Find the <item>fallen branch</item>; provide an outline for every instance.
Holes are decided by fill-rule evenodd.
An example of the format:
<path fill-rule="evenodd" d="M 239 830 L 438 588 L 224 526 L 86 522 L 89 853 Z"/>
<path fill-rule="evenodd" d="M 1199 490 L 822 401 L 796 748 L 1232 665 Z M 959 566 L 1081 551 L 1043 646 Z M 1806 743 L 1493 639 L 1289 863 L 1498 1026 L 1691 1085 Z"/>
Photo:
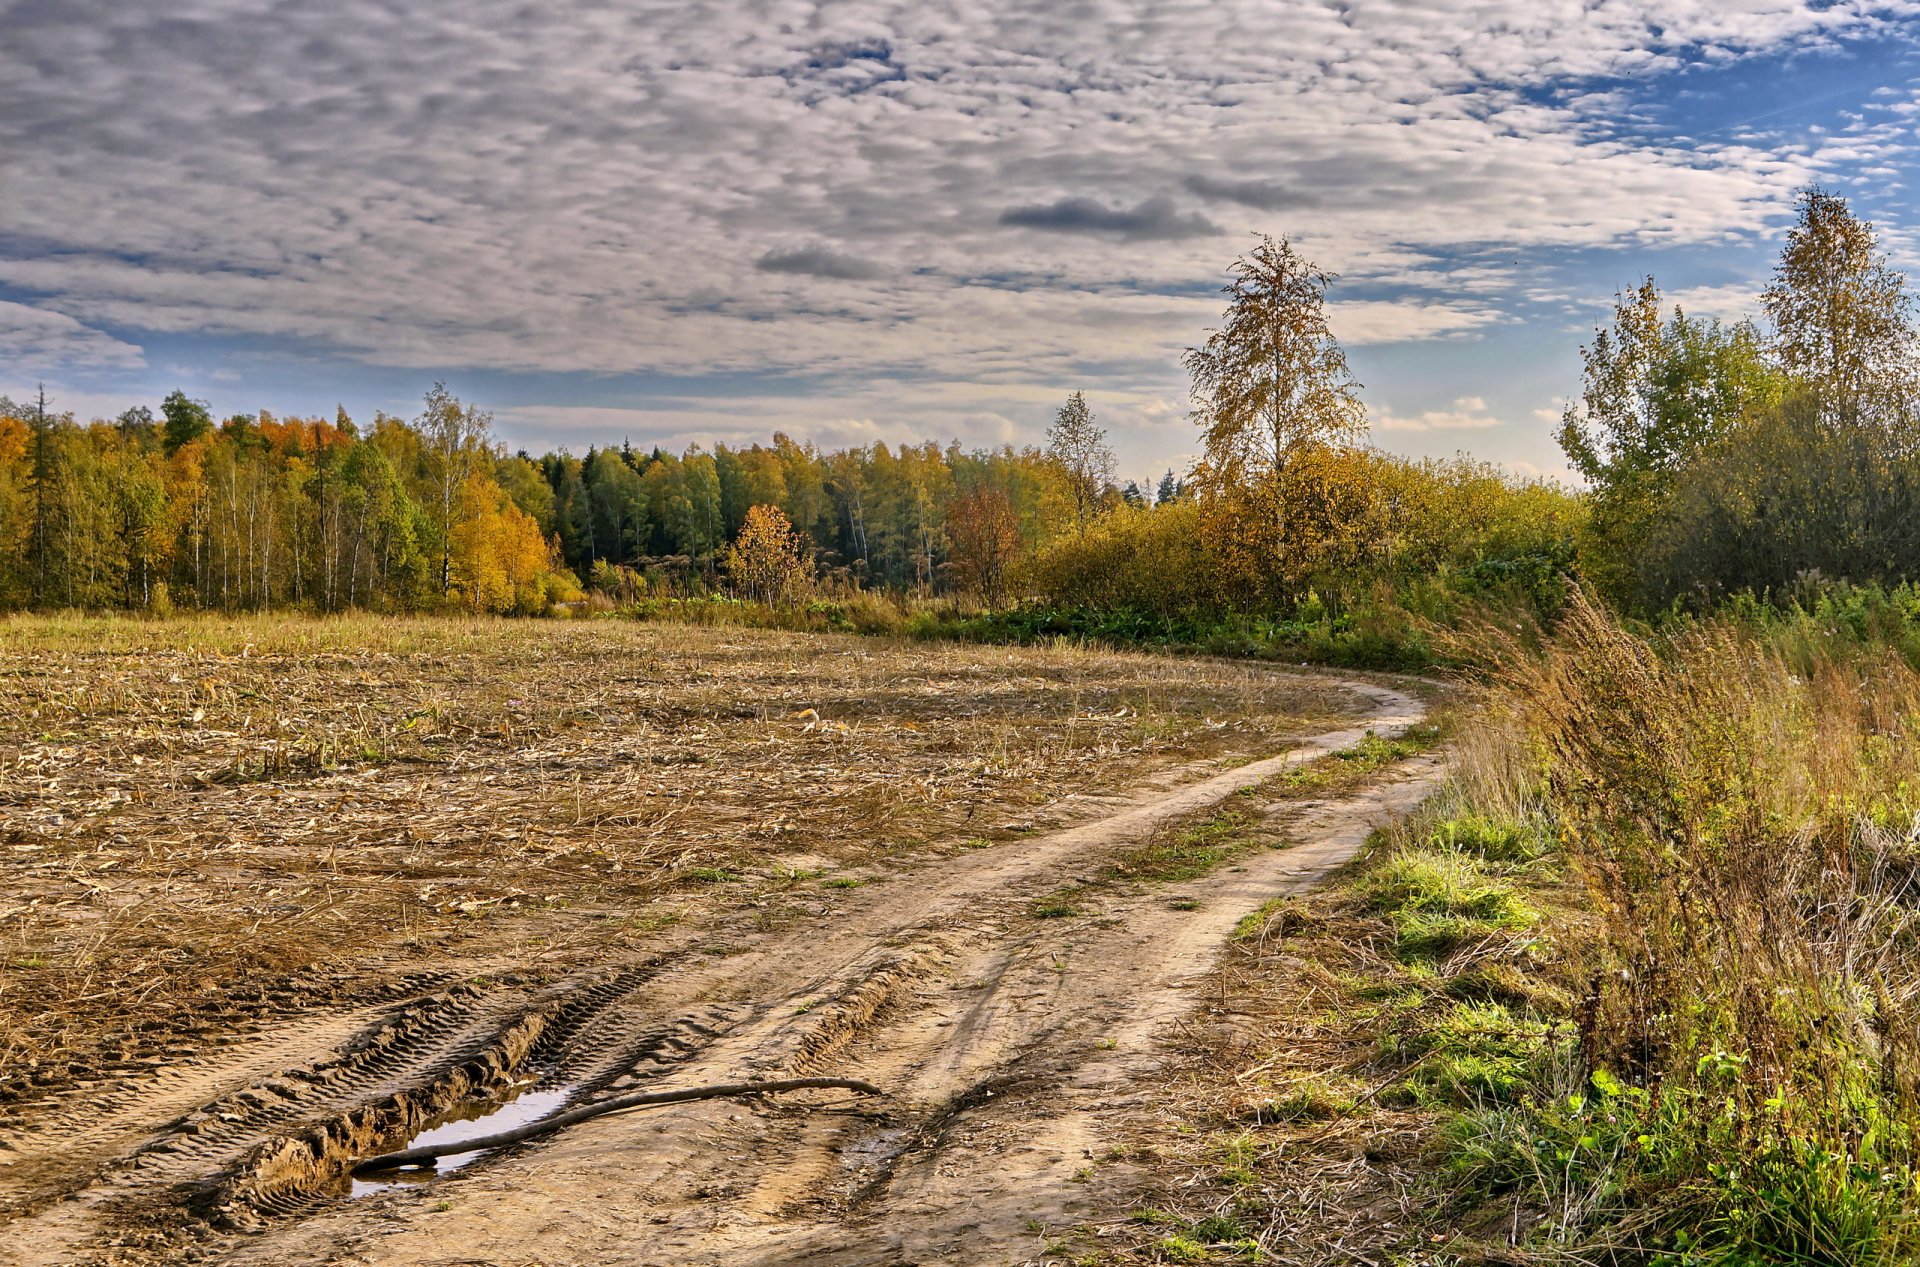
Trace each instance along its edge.
<path fill-rule="evenodd" d="M 417 1165 L 444 1156 L 497 1148 L 532 1138 L 599 1116 L 624 1110 L 685 1101 L 816 1088 L 845 1089 L 864 1095 L 884 1094 L 879 1087 L 863 1080 L 827 1077 L 810 1077 L 785 1080 L 731 1083 L 625 1095 L 573 1109 L 503 1132 L 468 1140 L 423 1146 L 379 1155 L 356 1164 L 352 1169 L 355 1174 Z"/>

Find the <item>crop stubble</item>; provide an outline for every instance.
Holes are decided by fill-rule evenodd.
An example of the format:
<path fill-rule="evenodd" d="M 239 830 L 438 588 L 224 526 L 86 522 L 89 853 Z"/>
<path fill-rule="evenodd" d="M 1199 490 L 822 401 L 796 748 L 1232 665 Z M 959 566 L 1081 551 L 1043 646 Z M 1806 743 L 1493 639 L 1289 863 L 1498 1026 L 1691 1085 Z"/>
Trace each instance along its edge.
<path fill-rule="evenodd" d="M 778 919 L 780 882 L 800 868 L 856 871 L 901 856 L 1021 833 L 1069 794 L 1098 793 L 1178 762 L 1262 750 L 1341 711 L 1343 696 L 1253 667 L 1062 648 L 1007 649 L 663 625 L 267 617 L 143 622 L 54 617 L 0 623 L 0 851 L 8 876 L 0 902 L 0 1096 L 18 1122 L 52 1091 L 99 1086 L 319 1003 L 400 998 L 456 980 L 464 962 L 514 951 L 535 971 L 567 972 L 611 948 L 640 947 L 669 923 L 726 909 L 747 920 Z"/>

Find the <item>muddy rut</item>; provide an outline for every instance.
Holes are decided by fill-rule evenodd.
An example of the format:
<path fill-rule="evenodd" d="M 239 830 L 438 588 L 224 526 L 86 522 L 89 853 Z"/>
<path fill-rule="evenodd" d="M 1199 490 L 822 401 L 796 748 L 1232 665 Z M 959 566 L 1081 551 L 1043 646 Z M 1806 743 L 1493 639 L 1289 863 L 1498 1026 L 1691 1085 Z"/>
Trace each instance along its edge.
<path fill-rule="evenodd" d="M 1046 894 L 1084 884 L 1162 823 L 1208 809 L 1290 766 L 1414 724 L 1425 707 L 1405 692 L 1355 681 L 1356 722 L 1232 771 L 1162 778 L 1065 829 L 905 865 L 857 888 L 821 892 L 799 914 L 714 946 L 692 929 L 653 955 L 553 984 L 517 974 L 513 963 L 457 964 L 409 979 L 415 993 L 397 1001 L 304 1016 L 109 1088 L 86 1088 L 35 1107 L 0 1142 L 0 1263 L 28 1265 L 213 1261 L 239 1263 L 952 1264 L 1040 1261 L 1046 1233 L 1088 1215 L 1084 1168 L 1107 1147 L 1106 1121 L 1151 1094 L 1156 1065 L 1236 921 L 1270 897 L 1309 886 L 1352 855 L 1373 827 L 1412 808 L 1438 778 L 1440 758 L 1416 757 L 1342 799 L 1293 805 L 1282 825 L 1293 847 L 1252 852 L 1230 868 L 1180 885 L 1091 885 L 1053 919 L 1036 915 Z M 349 1177 L 350 1167 L 469 1107 L 519 1097 L 547 1113 L 635 1089 L 825 1073 L 868 1078 L 889 1092 L 878 1101 L 818 1090 L 778 1100 L 697 1102 L 599 1118 L 441 1174 Z"/>

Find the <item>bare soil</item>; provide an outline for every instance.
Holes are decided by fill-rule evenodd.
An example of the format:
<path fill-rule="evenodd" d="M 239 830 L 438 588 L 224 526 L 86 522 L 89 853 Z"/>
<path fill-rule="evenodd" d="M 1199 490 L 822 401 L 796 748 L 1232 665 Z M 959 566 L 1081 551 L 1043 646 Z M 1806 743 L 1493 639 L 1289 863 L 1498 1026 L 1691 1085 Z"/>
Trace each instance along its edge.
<path fill-rule="evenodd" d="M 1305 800 L 1281 777 L 1301 763 L 1413 725 L 1425 706 L 1404 688 L 1267 669 L 1082 652 L 930 647 L 731 630 L 381 624 L 348 655 L 343 629 L 277 624 L 248 641 L 226 627 L 179 631 L 7 628 L 12 727 L 0 749 L 0 830 L 14 853 L 5 923 L 11 1112 L 0 1151 L 0 1263 L 962 1263 L 1067 1261 L 1060 1235 L 1126 1198 L 1115 1125 L 1148 1100 L 1234 924 L 1268 898 L 1311 885 L 1431 786 L 1440 759 L 1416 755 L 1358 789 Z M 350 1164 L 525 1087 L 572 1105 L 635 1089 L 813 1074 L 865 1077 L 888 1091 L 879 1101 L 832 1092 L 684 1104 L 598 1118 L 431 1179 L 353 1196 Z M 1140 849 L 1211 817 L 1232 806 L 1232 845 L 1172 880 L 1141 878 Z M 311 752 L 329 726 L 350 728 L 357 755 L 251 767 L 263 751 Z"/>

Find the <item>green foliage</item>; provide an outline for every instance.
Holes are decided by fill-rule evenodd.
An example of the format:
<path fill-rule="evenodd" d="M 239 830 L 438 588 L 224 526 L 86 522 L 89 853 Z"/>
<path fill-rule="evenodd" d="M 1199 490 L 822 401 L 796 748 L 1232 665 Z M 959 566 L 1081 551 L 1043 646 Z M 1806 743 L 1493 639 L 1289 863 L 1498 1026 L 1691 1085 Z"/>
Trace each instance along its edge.
<path fill-rule="evenodd" d="M 1823 578 L 1860 583 L 1896 584 L 1913 574 L 1920 556 L 1920 457 L 1902 436 L 1883 427 L 1826 422 L 1817 399 L 1803 396 L 1756 419 L 1740 433 L 1713 446 L 1673 482 L 1670 498 L 1649 521 L 1636 594 L 1651 608 L 1680 602 L 1701 608 L 1740 592 L 1789 594 Z"/>

